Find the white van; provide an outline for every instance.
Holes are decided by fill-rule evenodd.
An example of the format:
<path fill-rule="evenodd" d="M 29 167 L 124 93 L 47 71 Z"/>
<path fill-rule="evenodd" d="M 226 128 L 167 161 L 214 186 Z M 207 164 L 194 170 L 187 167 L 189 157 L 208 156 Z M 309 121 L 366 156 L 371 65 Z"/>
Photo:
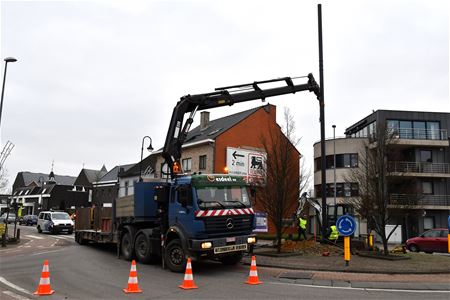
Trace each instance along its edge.
<path fill-rule="evenodd" d="M 60 232 L 64 232 L 69 234 L 73 233 L 74 224 L 67 212 L 45 211 L 39 213 L 37 225 L 37 229 L 39 233 L 46 232 L 54 233 L 55 234 Z"/>

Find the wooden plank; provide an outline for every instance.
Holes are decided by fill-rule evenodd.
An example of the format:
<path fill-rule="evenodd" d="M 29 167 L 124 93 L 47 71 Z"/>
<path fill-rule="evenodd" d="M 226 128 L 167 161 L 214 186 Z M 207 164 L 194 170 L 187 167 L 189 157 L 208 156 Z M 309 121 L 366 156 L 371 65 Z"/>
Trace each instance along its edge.
<path fill-rule="evenodd" d="M 134 216 L 134 197 L 135 196 L 131 195 L 129 196 L 121 197 L 116 200 L 116 216 L 119 217 L 125 217 Z"/>
<path fill-rule="evenodd" d="M 76 210 L 75 229 L 78 230 L 87 230 L 91 229 L 90 214 L 90 208 L 79 208 Z"/>

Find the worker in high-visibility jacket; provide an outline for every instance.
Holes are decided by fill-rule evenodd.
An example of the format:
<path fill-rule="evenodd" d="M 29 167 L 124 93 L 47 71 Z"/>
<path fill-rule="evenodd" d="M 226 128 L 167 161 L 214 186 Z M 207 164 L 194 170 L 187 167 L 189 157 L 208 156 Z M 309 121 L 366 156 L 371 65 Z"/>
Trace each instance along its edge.
<path fill-rule="evenodd" d="M 302 234 L 304 238 L 304 240 L 307 240 L 306 233 L 306 229 L 307 221 L 305 216 L 305 219 L 300 216 L 298 216 L 298 225 L 297 223 L 298 229 L 298 236 L 297 240 L 300 241 Z"/>
<path fill-rule="evenodd" d="M 331 225 L 333 226 L 330 226 L 331 231 L 330 233 L 329 240 L 334 241 L 335 244 L 339 236 L 339 233 L 337 229 L 336 225 Z"/>

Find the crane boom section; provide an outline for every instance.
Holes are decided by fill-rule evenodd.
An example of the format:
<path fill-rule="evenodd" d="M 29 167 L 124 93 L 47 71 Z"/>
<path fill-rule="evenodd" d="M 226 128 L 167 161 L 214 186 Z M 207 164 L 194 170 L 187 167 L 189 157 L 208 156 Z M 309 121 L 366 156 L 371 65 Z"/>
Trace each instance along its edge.
<path fill-rule="evenodd" d="M 314 92 L 318 98 L 319 94 L 319 87 L 312 74 L 308 74 L 308 82 L 304 84 L 294 85 L 291 77 L 256 82 L 248 84 L 219 88 L 214 92 L 201 94 L 183 96 L 174 108 L 170 124 L 162 154 L 169 168 L 172 178 L 175 176 L 173 168 L 176 161 L 178 164 L 181 157 L 181 149 L 191 126 L 195 112 L 203 110 L 225 106 L 230 106 L 237 103 L 260 99 L 265 101 L 265 98 L 304 91 Z M 264 89 L 260 85 L 262 84 L 285 81 L 285 86 Z M 185 124 L 183 124 L 185 113 L 191 113 Z M 232 91 L 232 89 L 240 88 L 242 90 Z"/>

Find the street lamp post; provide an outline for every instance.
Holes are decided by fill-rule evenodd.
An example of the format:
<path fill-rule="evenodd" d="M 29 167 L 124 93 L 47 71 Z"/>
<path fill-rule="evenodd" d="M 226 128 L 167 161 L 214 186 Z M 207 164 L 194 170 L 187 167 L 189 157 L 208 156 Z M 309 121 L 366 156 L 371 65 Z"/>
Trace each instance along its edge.
<path fill-rule="evenodd" d="M 336 153 L 335 136 L 335 131 L 336 125 L 332 125 L 333 129 L 333 150 L 334 162 L 333 166 L 334 174 L 334 210 L 336 210 Z"/>
<path fill-rule="evenodd" d="M 152 151 L 153 150 L 152 143 L 152 139 L 148 136 L 144 136 L 142 140 L 141 153 L 141 158 L 139 164 L 139 182 L 141 182 L 143 181 L 142 176 L 142 166 L 143 154 L 144 142 L 146 138 L 148 138 L 150 142 L 150 144 L 147 148 L 148 151 Z"/>
<path fill-rule="evenodd" d="M 5 63 L 4 73 L 2 89 L 1 97 L 0 108 L 0 127 L 1 125 L 2 113 L 3 101 L 5 85 L 6 77 L 7 68 L 7 64 L 10 62 L 15 62 L 18 60 L 12 57 L 8 57 L 4 59 Z"/>

